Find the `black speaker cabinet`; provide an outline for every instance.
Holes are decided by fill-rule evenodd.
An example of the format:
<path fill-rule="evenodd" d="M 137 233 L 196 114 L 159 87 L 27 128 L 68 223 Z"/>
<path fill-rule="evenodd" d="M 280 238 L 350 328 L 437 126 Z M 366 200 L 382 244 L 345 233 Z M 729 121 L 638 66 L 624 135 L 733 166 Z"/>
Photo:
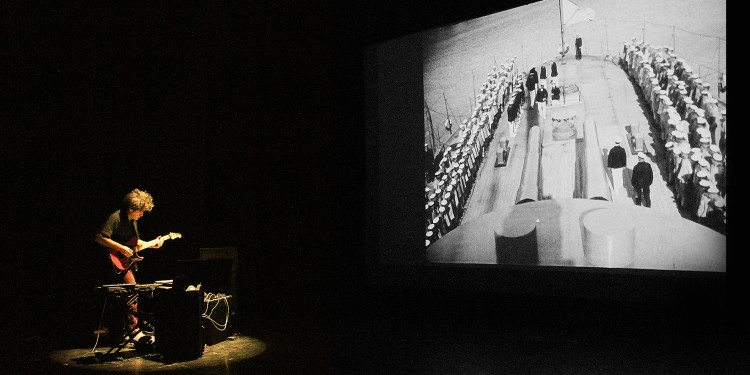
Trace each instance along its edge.
<path fill-rule="evenodd" d="M 199 290 L 187 291 L 181 289 L 165 288 L 156 288 L 154 292 L 155 328 L 154 335 L 156 349 L 166 361 L 177 361 L 194 359 L 199 357 L 203 354 L 204 346 L 203 330 L 201 324 L 201 315 L 203 311 L 203 292 Z"/>

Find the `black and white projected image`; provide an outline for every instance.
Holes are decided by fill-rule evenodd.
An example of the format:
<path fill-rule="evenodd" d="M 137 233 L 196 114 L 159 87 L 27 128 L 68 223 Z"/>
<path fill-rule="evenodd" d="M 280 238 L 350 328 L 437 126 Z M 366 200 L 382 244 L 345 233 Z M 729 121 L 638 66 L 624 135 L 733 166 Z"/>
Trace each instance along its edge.
<path fill-rule="evenodd" d="M 546 0 L 423 33 L 425 242 L 427 259 L 433 263 L 494 264 L 726 272 L 726 1 L 681 0 L 612 2 L 603 0 Z"/>

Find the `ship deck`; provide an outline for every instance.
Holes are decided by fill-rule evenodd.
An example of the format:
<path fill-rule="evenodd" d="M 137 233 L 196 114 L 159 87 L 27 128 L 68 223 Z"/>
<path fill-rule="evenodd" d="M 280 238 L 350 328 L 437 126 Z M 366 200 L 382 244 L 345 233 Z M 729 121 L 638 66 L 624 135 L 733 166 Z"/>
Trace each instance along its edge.
<path fill-rule="evenodd" d="M 582 60 L 568 59 L 558 63 L 559 85 L 578 85 L 585 110 L 585 122 L 595 122 L 597 131 L 595 135 L 605 166 L 607 150 L 612 147 L 614 138 L 618 136 L 627 141 L 637 125 L 643 134 L 646 146 L 647 162 L 653 167 L 654 181 L 651 187 L 651 209 L 663 214 L 688 218 L 688 214 L 679 210 L 672 191 L 666 183 L 666 163 L 663 146 L 652 138 L 654 134 L 648 115 L 648 108 L 639 95 L 637 86 L 632 83 L 625 72 L 611 61 L 585 55 Z M 466 223 L 484 214 L 515 204 L 524 166 L 527 143 L 528 131 L 531 126 L 540 125 L 541 117 L 526 105 L 520 115 L 521 121 L 516 137 L 511 140 L 511 149 L 506 166 L 495 167 L 495 150 L 499 141 L 509 135 L 506 112 L 502 115 L 485 160 L 478 173 L 473 190 L 465 208 L 461 223 Z M 631 171 L 637 162 L 637 156 L 630 142 L 622 142 L 627 154 L 627 167 L 623 174 L 624 186 L 619 195 L 612 194 L 612 200 L 617 203 L 635 205 L 633 190 L 629 183 Z M 574 162 L 556 173 L 574 173 L 577 166 Z M 607 169 L 607 179 L 611 189 L 612 177 Z M 549 109 L 546 122 L 551 118 Z"/>

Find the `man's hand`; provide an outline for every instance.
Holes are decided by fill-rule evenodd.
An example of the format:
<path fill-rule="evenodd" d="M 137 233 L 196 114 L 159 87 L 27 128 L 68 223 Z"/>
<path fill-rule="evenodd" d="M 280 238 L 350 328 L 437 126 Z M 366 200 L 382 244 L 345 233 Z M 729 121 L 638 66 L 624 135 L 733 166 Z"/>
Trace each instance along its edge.
<path fill-rule="evenodd" d="M 154 245 L 153 248 L 158 248 L 162 246 L 164 241 L 162 239 L 160 235 L 156 240 Z"/>
<path fill-rule="evenodd" d="M 134 254 L 132 250 L 126 247 L 123 247 L 120 251 L 123 255 L 127 257 L 131 257 Z"/>

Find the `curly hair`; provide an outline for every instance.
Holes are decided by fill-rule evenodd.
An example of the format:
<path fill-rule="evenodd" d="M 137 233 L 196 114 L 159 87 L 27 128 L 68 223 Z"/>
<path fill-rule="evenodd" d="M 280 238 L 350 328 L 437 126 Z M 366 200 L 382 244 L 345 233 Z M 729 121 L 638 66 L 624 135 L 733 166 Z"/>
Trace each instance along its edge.
<path fill-rule="evenodd" d="M 154 205 L 152 196 L 148 193 L 146 191 L 142 191 L 138 189 L 134 189 L 125 196 L 123 200 L 123 207 L 133 211 L 137 210 L 140 211 L 149 212 L 153 209 Z"/>

